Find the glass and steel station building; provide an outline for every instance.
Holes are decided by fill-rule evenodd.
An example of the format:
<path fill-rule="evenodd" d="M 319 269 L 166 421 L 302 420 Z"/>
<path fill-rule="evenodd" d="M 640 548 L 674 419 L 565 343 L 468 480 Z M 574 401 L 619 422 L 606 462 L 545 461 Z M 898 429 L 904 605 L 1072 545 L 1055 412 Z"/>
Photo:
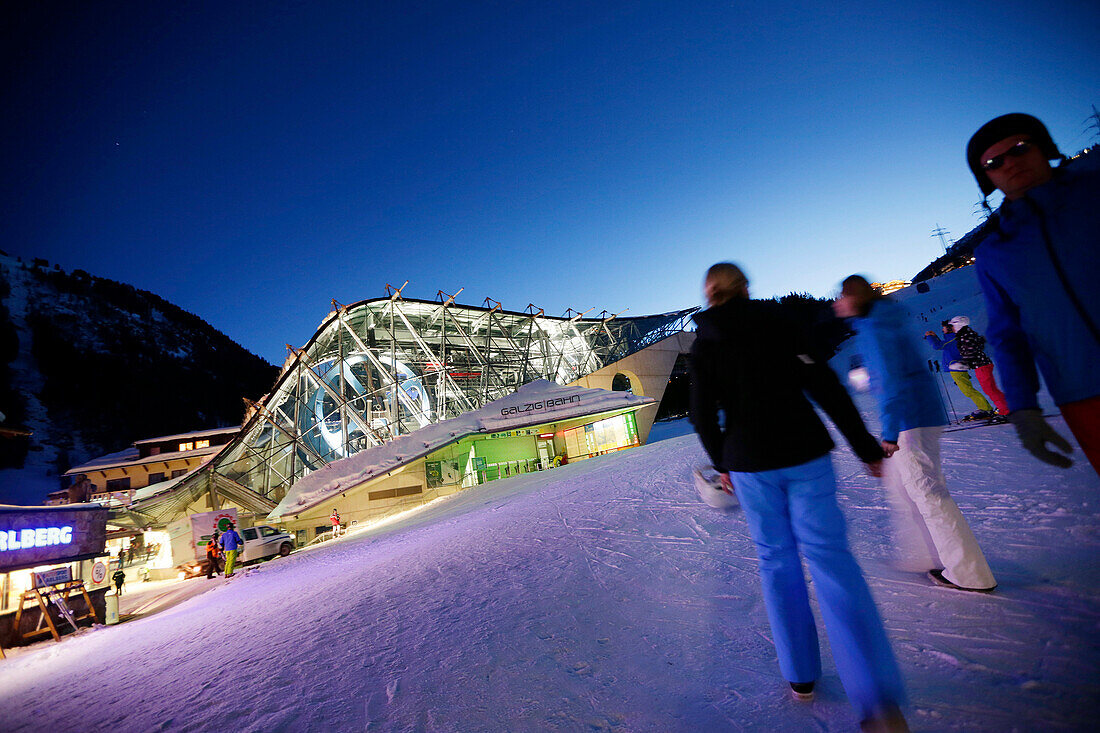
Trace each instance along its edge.
<path fill-rule="evenodd" d="M 650 398 L 653 406 L 630 417 L 634 444 L 644 444 L 675 363 L 688 350 L 694 334 L 684 330 L 695 308 L 649 316 L 580 315 L 550 316 L 530 305 L 524 312 L 507 311 L 490 299 L 482 306 L 462 305 L 441 293 L 437 302 L 403 298 L 399 291 L 382 298 L 335 306 L 303 348 L 288 347 L 288 357 L 270 394 L 250 406 L 240 433 L 201 467 L 181 477 L 139 490 L 118 517 L 135 525 L 161 526 L 192 513 L 234 505 L 262 522 L 297 481 L 327 465 L 443 421 L 474 411 L 538 379 L 561 385 L 624 391 Z M 588 458 L 574 435 L 572 448 L 567 441 L 556 447 L 567 461 Z M 545 464 L 536 452 L 526 464 L 540 470 Z"/>

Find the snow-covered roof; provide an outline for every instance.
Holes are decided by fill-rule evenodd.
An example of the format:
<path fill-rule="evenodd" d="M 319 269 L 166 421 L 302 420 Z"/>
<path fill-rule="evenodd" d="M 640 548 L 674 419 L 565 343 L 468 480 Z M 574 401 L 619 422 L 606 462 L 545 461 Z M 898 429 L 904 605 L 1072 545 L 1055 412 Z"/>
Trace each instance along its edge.
<path fill-rule="evenodd" d="M 219 435 L 228 434 L 235 434 L 241 430 L 239 426 L 215 428 L 165 436 L 143 439 L 134 442 L 135 446 L 161 442 L 180 440 L 197 439 Z"/>
<path fill-rule="evenodd" d="M 30 511 L 37 513 L 42 512 L 63 512 L 99 510 L 104 508 L 101 504 L 92 502 L 88 503 L 57 505 L 18 505 L 0 504 L 0 513 L 20 513 Z"/>
<path fill-rule="evenodd" d="M 225 445 L 214 445 L 205 448 L 201 448 L 184 451 L 176 451 L 141 457 L 139 451 L 135 448 L 129 448 L 122 451 L 98 457 L 66 471 L 64 475 L 72 475 L 114 468 L 163 462 L 181 459 L 210 456 L 223 449 Z"/>
<path fill-rule="evenodd" d="M 65 475 L 72 475 L 89 471 L 99 470 L 103 468 L 121 465 L 128 465 L 138 460 L 140 456 L 139 452 L 136 448 L 130 447 L 119 451 L 94 458 L 83 464 L 74 467 L 65 472 Z"/>
<path fill-rule="evenodd" d="M 269 517 L 274 519 L 303 511 L 339 493 L 411 462 L 472 434 L 499 432 L 623 409 L 638 408 L 656 401 L 652 398 L 639 396 L 626 392 L 577 387 L 565 387 L 546 380 L 536 380 L 522 386 L 514 393 L 454 418 L 433 424 L 324 466 L 295 483 Z"/>

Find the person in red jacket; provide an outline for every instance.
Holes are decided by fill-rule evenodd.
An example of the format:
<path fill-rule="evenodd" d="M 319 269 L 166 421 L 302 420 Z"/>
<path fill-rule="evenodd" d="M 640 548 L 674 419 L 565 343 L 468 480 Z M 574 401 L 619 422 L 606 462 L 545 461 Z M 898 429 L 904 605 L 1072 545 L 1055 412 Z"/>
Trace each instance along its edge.
<path fill-rule="evenodd" d="M 213 578 L 215 574 L 221 574 L 221 553 L 219 545 L 219 533 L 216 527 L 206 545 L 207 567 L 207 579 Z"/>

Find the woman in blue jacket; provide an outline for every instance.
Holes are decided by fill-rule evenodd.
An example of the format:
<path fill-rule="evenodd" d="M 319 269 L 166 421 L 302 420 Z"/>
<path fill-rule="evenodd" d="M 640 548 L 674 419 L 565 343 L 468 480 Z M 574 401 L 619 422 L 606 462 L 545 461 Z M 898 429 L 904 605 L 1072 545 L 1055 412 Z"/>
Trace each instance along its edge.
<path fill-rule="evenodd" d="M 842 293 L 833 306 L 838 316 L 852 319 L 857 333 L 857 345 L 864 358 L 881 417 L 881 443 L 886 457 L 882 469 L 898 542 L 907 565 L 926 570 L 935 582 L 964 590 L 989 592 L 997 584 L 972 531 L 948 491 L 941 466 L 940 438 L 947 419 L 935 384 L 915 339 L 909 336 L 908 315 L 900 305 L 875 293 L 866 279 L 855 274 L 844 280 Z"/>

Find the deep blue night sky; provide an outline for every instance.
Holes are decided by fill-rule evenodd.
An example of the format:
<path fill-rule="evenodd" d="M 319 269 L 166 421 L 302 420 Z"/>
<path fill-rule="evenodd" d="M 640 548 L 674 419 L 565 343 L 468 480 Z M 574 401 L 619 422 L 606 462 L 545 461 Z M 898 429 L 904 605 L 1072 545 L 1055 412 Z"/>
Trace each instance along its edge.
<path fill-rule="evenodd" d="M 878 279 L 909 278 L 942 250 L 930 233 L 938 222 L 958 238 L 979 222 L 972 212 L 979 193 L 963 162 L 966 139 L 986 119 L 1010 111 L 1029 111 L 1045 121 L 1064 153 L 1095 142 L 1084 121 L 1100 98 L 1100 3 L 867 3 L 590 2 L 280 2 L 42 3 L 4 10 L 5 87 L 0 248 L 148 288 L 207 320 L 252 351 L 281 363 L 285 343 L 304 344 L 336 299 L 344 303 L 383 295 L 384 284 L 412 280 L 405 294 L 426 299 L 465 287 L 459 302 L 480 303 L 486 295 L 517 311 L 532 302 L 556 315 L 568 307 L 647 314 L 697 304 L 704 268 L 723 258 L 744 264 L 758 297 L 800 290 L 826 296 L 843 276 L 858 270 Z"/>

